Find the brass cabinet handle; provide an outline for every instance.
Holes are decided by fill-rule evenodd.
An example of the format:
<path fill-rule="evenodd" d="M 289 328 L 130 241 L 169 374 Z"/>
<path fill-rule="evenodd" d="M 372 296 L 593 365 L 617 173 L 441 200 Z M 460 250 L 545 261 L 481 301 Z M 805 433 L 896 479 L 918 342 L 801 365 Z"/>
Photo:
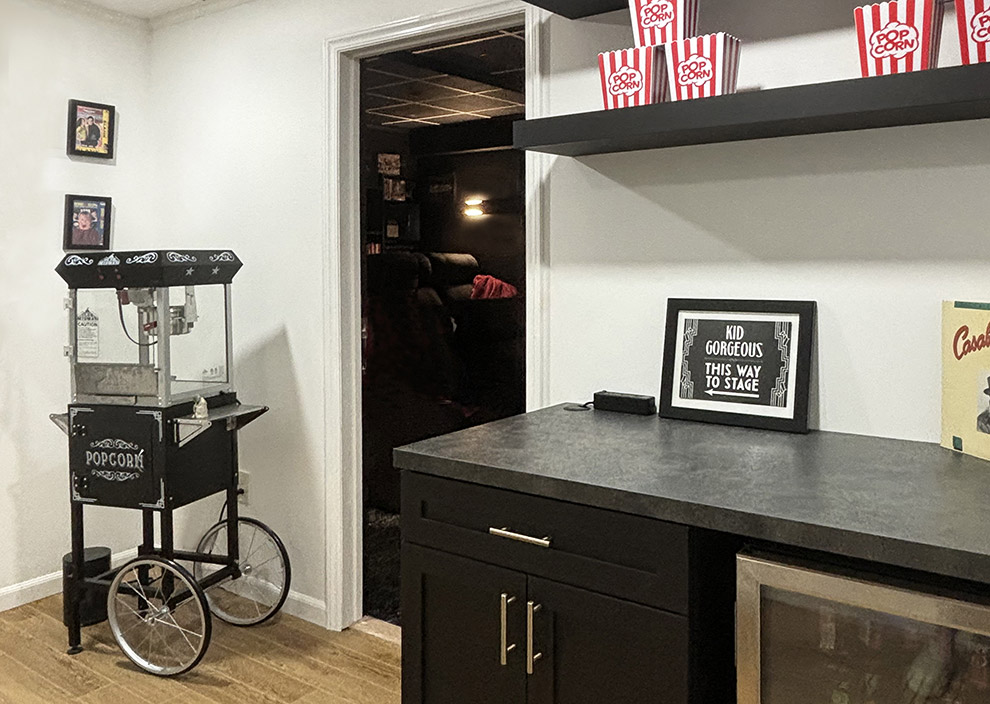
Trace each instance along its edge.
<path fill-rule="evenodd" d="M 534 668 L 535 662 L 543 657 L 542 652 L 534 652 L 534 619 L 535 613 L 541 609 L 541 605 L 536 604 L 532 601 L 527 601 L 527 674 L 530 675 L 534 674 Z"/>
<path fill-rule="evenodd" d="M 500 528 L 490 527 L 488 532 L 492 535 L 546 548 L 550 548 L 551 544 L 551 538 L 547 536 L 539 538 L 511 531 L 506 527 Z"/>
<path fill-rule="evenodd" d="M 516 601 L 515 597 L 511 597 L 506 593 L 502 593 L 500 599 L 500 662 L 501 666 L 506 666 L 508 653 L 516 648 L 516 644 L 509 644 L 507 632 L 508 628 L 507 617 L 508 605 Z"/>

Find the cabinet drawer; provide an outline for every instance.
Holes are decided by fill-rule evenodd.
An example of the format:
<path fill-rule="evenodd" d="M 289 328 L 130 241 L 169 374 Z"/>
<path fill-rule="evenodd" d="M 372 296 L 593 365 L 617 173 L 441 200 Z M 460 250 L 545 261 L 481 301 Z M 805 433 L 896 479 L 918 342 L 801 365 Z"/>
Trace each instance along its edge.
<path fill-rule="evenodd" d="M 402 472 L 402 532 L 404 540 L 458 554 L 677 613 L 687 614 L 689 551 L 687 527 L 647 518 L 406 471 Z M 506 531 L 498 536 L 491 531 Z M 522 542 L 529 537 L 536 542 Z"/>

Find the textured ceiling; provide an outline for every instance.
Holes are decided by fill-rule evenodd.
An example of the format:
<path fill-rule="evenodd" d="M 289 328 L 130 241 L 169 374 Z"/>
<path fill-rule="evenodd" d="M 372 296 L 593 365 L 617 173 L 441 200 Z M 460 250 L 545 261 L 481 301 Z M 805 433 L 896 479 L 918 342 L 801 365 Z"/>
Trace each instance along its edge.
<path fill-rule="evenodd" d="M 145 19 L 151 19 L 168 13 L 175 10 L 192 6 L 207 4 L 213 0 L 87 0 L 92 4 L 117 12 Z"/>
<path fill-rule="evenodd" d="M 362 97 L 365 125 L 405 130 L 404 129 L 520 114 L 525 112 L 524 86 L 525 82 L 524 36 L 521 30 L 502 30 L 439 45 L 377 57 L 363 62 Z"/>

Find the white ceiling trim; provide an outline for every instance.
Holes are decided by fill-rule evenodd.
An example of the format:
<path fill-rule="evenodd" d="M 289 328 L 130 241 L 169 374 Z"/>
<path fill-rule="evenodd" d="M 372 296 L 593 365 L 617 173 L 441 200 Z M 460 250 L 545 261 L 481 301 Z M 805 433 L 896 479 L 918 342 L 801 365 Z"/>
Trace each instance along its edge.
<path fill-rule="evenodd" d="M 150 19 L 151 30 L 155 30 L 193 20 L 229 9 L 252 1 L 254 0 L 204 0 L 194 5 L 177 9 Z"/>
<path fill-rule="evenodd" d="M 115 9 L 120 3 L 110 3 L 115 7 L 109 7 L 98 0 L 40 0 L 40 1 L 70 13 L 151 31 L 164 27 L 181 23 L 226 10 L 253 0 L 190 0 L 193 4 L 175 9 L 149 18 Z"/>
<path fill-rule="evenodd" d="M 68 12 L 99 20 L 107 21 L 122 25 L 149 30 L 148 20 L 132 15 L 112 10 L 85 0 L 42 0 L 47 4 L 61 9 Z"/>

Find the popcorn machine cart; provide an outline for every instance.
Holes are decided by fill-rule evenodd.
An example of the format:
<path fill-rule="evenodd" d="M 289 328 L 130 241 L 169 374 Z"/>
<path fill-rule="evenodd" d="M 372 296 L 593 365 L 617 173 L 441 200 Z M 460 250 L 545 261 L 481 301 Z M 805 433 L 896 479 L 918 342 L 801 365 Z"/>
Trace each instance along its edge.
<path fill-rule="evenodd" d="M 247 626 L 266 621 L 282 607 L 290 586 L 290 563 L 279 536 L 261 522 L 238 515 L 237 431 L 267 411 L 267 407 L 240 404 L 232 386 L 230 285 L 242 262 L 230 251 L 165 251 L 67 253 L 56 269 L 68 285 L 69 343 L 72 400 L 66 413 L 50 417 L 68 435 L 71 512 L 71 554 L 64 561 L 64 615 L 71 655 L 81 651 L 81 627 L 108 620 L 114 638 L 127 657 L 143 670 L 163 677 L 192 670 L 205 654 L 211 638 L 211 614 L 234 625 Z M 141 510 L 144 536 L 136 557 L 117 569 L 110 569 L 108 548 L 85 548 L 83 514 L 86 506 L 107 506 Z M 226 515 L 203 535 L 194 552 L 174 548 L 173 512 L 182 506 L 224 492 Z M 159 519 L 160 545 L 155 542 L 155 514 Z"/>

